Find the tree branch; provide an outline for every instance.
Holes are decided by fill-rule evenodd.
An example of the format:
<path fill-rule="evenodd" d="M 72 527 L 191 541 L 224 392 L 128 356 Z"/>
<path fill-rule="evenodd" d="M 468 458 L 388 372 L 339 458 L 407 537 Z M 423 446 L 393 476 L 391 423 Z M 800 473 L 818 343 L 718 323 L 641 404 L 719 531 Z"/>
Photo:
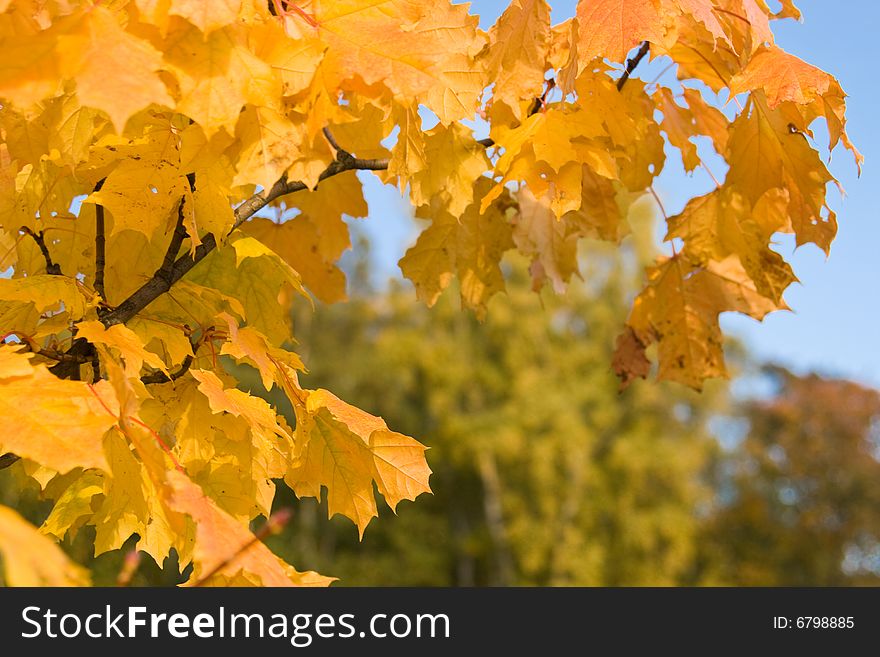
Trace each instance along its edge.
<path fill-rule="evenodd" d="M 70 363 L 81 364 L 89 362 L 89 357 L 81 356 L 67 352 L 61 352 L 56 350 L 44 349 L 40 348 L 34 349 L 30 349 L 34 353 L 49 359 L 57 361 L 60 363 Z"/>
<path fill-rule="evenodd" d="M 546 81 L 546 87 L 542 95 L 534 98 L 532 103 L 527 113 L 527 118 L 532 116 L 540 111 L 546 106 L 547 98 L 550 92 L 556 87 L 555 78 L 551 78 Z M 478 144 L 486 148 L 494 147 L 495 143 L 492 138 L 485 138 L 476 141 Z"/>
<path fill-rule="evenodd" d="M 179 280 L 218 246 L 214 234 L 208 234 L 194 252 L 183 255 L 174 262 L 169 276 L 154 276 L 102 319 L 106 327 L 126 323 Z M 267 204 L 279 197 L 309 188 L 305 183 L 299 181 L 289 182 L 283 175 L 269 190 L 256 194 L 238 206 L 234 212 L 235 219 L 232 230 L 236 229 Z M 388 166 L 388 159 L 362 159 L 352 158 L 344 160 L 334 160 L 319 177 L 319 182 L 344 172 L 352 170 L 386 170 Z"/>
<path fill-rule="evenodd" d="M 0 470 L 10 467 L 21 458 L 15 454 L 11 453 L 6 453 L 1 455 L 0 456 Z"/>
<path fill-rule="evenodd" d="M 43 230 L 37 233 L 23 225 L 20 230 L 31 237 L 35 242 L 39 248 L 45 261 L 47 274 L 56 275 L 62 275 L 60 265 L 53 261 L 46 245 Z"/>
<path fill-rule="evenodd" d="M 643 58 L 647 55 L 650 49 L 650 43 L 647 41 L 643 41 L 639 49 L 634 57 L 628 59 L 623 74 L 617 83 L 618 92 L 622 90 L 627 81 Z"/>
<path fill-rule="evenodd" d="M 193 362 L 193 356 L 187 355 L 182 362 L 180 367 L 178 370 L 167 375 L 160 371 L 155 372 L 141 377 L 141 382 L 145 384 L 164 383 L 177 380 L 185 374 L 189 369 Z"/>
<path fill-rule="evenodd" d="M 192 254 L 188 253 L 177 259 L 171 268 L 170 275 L 155 274 L 118 306 L 100 318 L 106 327 L 127 322 L 162 294 L 166 292 L 187 273 L 218 246 L 214 234 L 208 234 Z M 236 229 L 267 204 L 279 197 L 309 188 L 301 181 L 290 182 L 283 176 L 269 190 L 256 194 L 239 205 L 234 212 L 235 220 L 232 230 Z M 78 379 L 80 359 L 89 360 L 92 352 L 92 345 L 82 338 L 77 338 L 65 354 L 75 357 L 58 363 L 49 369 L 59 378 Z M 343 161 L 337 160 L 331 163 L 319 177 L 319 182 L 349 170 L 387 170 L 388 159 L 360 159 L 352 157 Z"/>
<path fill-rule="evenodd" d="M 95 255 L 95 270 L 94 289 L 100 296 L 103 302 L 106 303 L 105 280 L 106 252 L 105 254 L 105 211 L 103 205 L 97 203 L 95 207 L 96 214 Z M 103 178 L 95 184 L 93 192 L 97 192 L 101 190 L 107 178 Z"/>
<path fill-rule="evenodd" d="M 337 154 L 337 159 L 344 159 L 339 157 L 340 154 L 344 154 L 350 157 L 350 153 L 341 147 L 338 143 L 335 138 L 332 134 L 328 127 L 323 128 L 323 133 L 326 138 L 330 144 Z"/>
<path fill-rule="evenodd" d="M 178 208 L 178 217 L 176 225 L 164 257 L 162 264 L 154 275 L 163 278 L 170 278 L 175 260 L 179 253 L 181 246 L 187 235 L 186 229 L 184 223 L 184 211 L 185 197 L 182 197 Z M 189 173 L 187 177 L 191 192 L 195 192 L 196 179 L 194 173 Z"/>

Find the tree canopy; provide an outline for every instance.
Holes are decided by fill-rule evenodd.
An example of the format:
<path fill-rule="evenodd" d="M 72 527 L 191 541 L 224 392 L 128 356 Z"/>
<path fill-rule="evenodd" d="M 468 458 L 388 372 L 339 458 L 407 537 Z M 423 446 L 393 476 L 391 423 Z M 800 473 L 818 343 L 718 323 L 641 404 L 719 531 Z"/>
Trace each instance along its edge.
<path fill-rule="evenodd" d="M 835 78 L 774 45 L 772 21 L 801 16 L 791 0 L 772 8 L 763 0 L 579 0 L 576 17 L 553 26 L 545 0 L 514 0 L 487 32 L 464 4 L 415 0 L 227 0 L 213 4 L 188 0 L 0 0 L 0 248 L 0 336 L 0 411 L 9 430 L 0 435 L 0 466 L 16 466 L 56 502 L 34 545 L 94 526 L 96 554 L 116 549 L 136 534 L 139 548 L 160 562 L 173 554 L 192 567 L 189 584 L 325 585 L 333 578 L 295 570 L 255 540 L 248 523 L 269 513 L 280 480 L 298 496 L 326 496 L 329 513 L 350 517 L 360 535 L 378 512 L 377 493 L 391 509 L 430 490 L 424 444 L 323 389 L 307 389 L 298 382 L 305 368 L 288 318 L 293 307 L 344 300 L 346 280 L 336 262 L 351 242 L 345 218 L 366 216 L 359 170 L 398 186 L 427 225 L 399 263 L 420 299 L 432 306 L 455 277 L 462 305 L 484 319 L 491 298 L 506 288 L 502 258 L 513 249 L 528 257 L 533 285 L 562 291 L 580 270 L 575 245 L 586 236 L 617 243 L 630 232 L 626 211 L 663 169 L 667 143 L 679 150 L 688 171 L 705 165 L 693 140 L 705 137 L 729 167 L 713 192 L 693 198 L 681 214 L 666 218 L 671 254 L 657 258 L 618 338 L 613 365 L 624 384 L 650 373 L 700 389 L 705 379 L 725 375 L 719 313 L 736 310 L 759 319 L 786 306 L 782 294 L 796 276 L 770 243 L 780 231 L 828 250 L 838 225 L 825 197 L 833 178 L 820 156 L 840 144 L 862 162 L 846 133 L 845 95 Z M 295 411 L 289 423 L 266 401 L 239 390 L 225 360 L 255 366 L 265 387 L 282 391 Z M 672 79 L 640 80 L 633 73 L 649 57 L 669 61 Z M 33 582 L 44 576 L 8 546 L 14 540 L 0 534 L 0 550 Z M 830 142 L 814 147 L 811 125 L 824 119 Z"/>

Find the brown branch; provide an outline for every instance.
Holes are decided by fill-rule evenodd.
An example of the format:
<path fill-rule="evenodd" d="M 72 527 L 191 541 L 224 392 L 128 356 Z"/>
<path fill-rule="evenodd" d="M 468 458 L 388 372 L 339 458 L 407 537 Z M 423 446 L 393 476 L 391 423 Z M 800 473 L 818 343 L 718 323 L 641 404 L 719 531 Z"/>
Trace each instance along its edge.
<path fill-rule="evenodd" d="M 46 273 L 52 275 L 62 275 L 60 265 L 53 261 L 46 245 L 43 231 L 35 232 L 26 226 L 22 226 L 20 230 L 24 233 L 30 236 L 34 240 L 41 252 L 46 264 Z"/>
<path fill-rule="evenodd" d="M 174 262 L 169 276 L 154 275 L 118 306 L 100 318 L 105 327 L 126 323 L 162 294 L 166 292 L 187 273 L 218 246 L 214 234 L 208 234 L 194 251 L 180 257 Z M 234 212 L 235 219 L 232 230 L 237 229 L 258 211 L 272 201 L 284 195 L 307 189 L 307 185 L 301 181 L 290 182 L 283 176 L 269 190 L 256 194 L 239 205 Z M 319 182 L 344 172 L 352 170 L 387 170 L 388 159 L 367 159 L 351 158 L 344 161 L 337 160 L 331 163 L 319 177 Z M 79 362 L 60 362 L 49 369 L 60 378 L 79 379 Z M 85 339 L 77 338 L 66 353 L 72 356 L 89 358 L 93 348 Z"/>
<path fill-rule="evenodd" d="M 649 52 L 650 48 L 650 43 L 647 41 L 643 41 L 635 56 L 627 60 L 623 74 L 617 83 L 617 88 L 620 92 L 638 65 Z"/>
<path fill-rule="evenodd" d="M 89 362 L 89 358 L 67 352 L 62 352 L 54 350 L 44 349 L 32 349 L 33 353 L 35 353 L 46 358 L 57 361 L 60 363 L 72 363 L 81 364 Z"/>
<path fill-rule="evenodd" d="M 11 453 L 0 454 L 0 470 L 10 467 L 21 458 L 15 454 Z"/>
<path fill-rule="evenodd" d="M 95 270 L 94 289 L 100 296 L 102 301 L 106 303 L 105 280 L 106 252 L 105 254 L 105 211 L 103 205 L 97 203 L 95 207 L 96 215 L 95 256 Z M 101 190 L 107 178 L 103 178 L 95 184 L 93 192 L 97 192 Z"/>
<path fill-rule="evenodd" d="M 205 237 L 193 253 L 187 253 L 176 260 L 171 270 L 170 276 L 154 276 L 112 311 L 105 316 L 102 320 L 106 326 L 126 323 L 179 280 L 216 248 L 217 244 L 214 234 Z M 279 197 L 309 188 L 305 183 L 298 181 L 290 182 L 283 176 L 269 190 L 256 194 L 237 207 L 234 214 L 235 218 L 232 230 L 236 229 L 267 204 Z M 372 160 L 352 158 L 344 161 L 337 160 L 331 163 L 319 177 L 319 182 L 349 170 L 387 170 L 389 160 L 381 159 Z"/>
<path fill-rule="evenodd" d="M 64 354 L 69 357 L 60 361 L 55 365 L 50 367 L 49 371 L 59 378 L 75 380 L 80 380 L 80 364 L 90 361 L 93 350 L 92 345 L 83 338 L 78 338 L 73 341 L 71 346 Z"/>
<path fill-rule="evenodd" d="M 337 159 L 344 159 L 339 157 L 341 153 L 351 157 L 350 153 L 341 147 L 338 143 L 335 138 L 332 134 L 328 127 L 323 128 L 323 133 L 326 138 L 330 144 L 337 154 Z"/>
<path fill-rule="evenodd" d="M 154 275 L 163 278 L 170 278 L 175 260 L 178 255 L 183 242 L 187 236 L 186 229 L 184 223 L 184 215 L 185 197 L 182 197 L 178 206 L 178 216 L 175 228 L 165 254 L 162 264 Z M 189 173 L 187 177 L 191 192 L 195 192 L 196 179 L 194 173 Z"/>
<path fill-rule="evenodd" d="M 187 355 L 182 362 L 180 367 L 178 370 L 167 375 L 163 372 L 159 371 L 141 377 L 141 382 L 145 384 L 164 383 L 177 380 L 185 374 L 189 369 L 193 362 L 193 356 Z"/>
<path fill-rule="evenodd" d="M 546 106 L 547 98 L 552 89 L 556 88 L 555 78 L 551 78 L 546 81 L 546 87 L 542 95 L 534 98 L 530 107 L 527 113 L 527 119 L 540 111 Z M 476 141 L 478 144 L 486 148 L 490 148 L 496 145 L 492 138 L 485 138 Z"/>

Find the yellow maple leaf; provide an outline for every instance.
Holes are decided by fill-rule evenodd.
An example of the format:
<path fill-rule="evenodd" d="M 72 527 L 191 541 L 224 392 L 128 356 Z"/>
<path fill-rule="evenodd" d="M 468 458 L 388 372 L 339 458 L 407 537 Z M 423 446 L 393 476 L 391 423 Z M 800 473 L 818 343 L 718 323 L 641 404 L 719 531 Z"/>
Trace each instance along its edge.
<path fill-rule="evenodd" d="M 688 106 L 687 108 L 680 106 L 670 90 L 666 88 L 659 88 L 658 108 L 664 115 L 662 125 L 671 143 L 681 151 L 686 172 L 691 172 L 702 164 L 696 145 L 692 140 L 693 136 L 702 135 L 711 136 L 717 152 L 724 152 L 727 144 L 729 123 L 724 115 L 717 109 L 706 104 L 697 91 L 685 88 L 683 95 Z"/>
<path fill-rule="evenodd" d="M 576 8 L 579 27 L 578 53 L 584 66 L 597 57 L 604 57 L 616 62 L 623 62 L 628 52 L 642 41 L 660 42 L 664 40 L 666 29 L 666 19 L 657 0 L 581 0 Z"/>
<path fill-rule="evenodd" d="M 473 200 L 474 181 L 490 167 L 484 148 L 475 141 L 469 130 L 459 123 L 454 123 L 447 127 L 439 125 L 426 133 L 424 140 L 424 154 L 427 165 L 424 169 L 413 174 L 410 179 L 411 189 L 410 194 L 413 204 L 417 206 L 427 203 L 436 195 L 442 194 L 442 200 L 452 215 L 459 216 Z"/>
<path fill-rule="evenodd" d="M 422 206 L 417 212 L 417 216 L 432 219 L 432 224 L 421 233 L 414 246 L 409 249 L 399 263 L 402 273 L 415 284 L 417 296 L 431 306 L 451 280 L 453 271 L 459 275 L 462 305 L 475 311 L 478 318 L 484 317 L 487 309 L 486 304 L 493 295 L 506 289 L 500 265 L 504 252 L 513 246 L 512 228 L 505 215 L 504 207 L 511 205 L 510 199 L 504 196 L 484 205 L 483 199 L 493 186 L 491 179 L 480 177 L 475 184 L 475 200 L 459 218 L 452 216 L 439 200 L 430 206 Z"/>
<path fill-rule="evenodd" d="M 300 215 L 281 224 L 264 218 L 258 218 L 250 221 L 243 229 L 245 233 L 261 241 L 271 248 L 302 276 L 303 282 L 316 297 L 327 304 L 346 300 L 346 283 L 345 274 L 328 258 L 321 252 L 319 230 L 307 215 Z"/>
<path fill-rule="evenodd" d="M 104 492 L 103 500 L 87 523 L 93 525 L 96 531 L 94 545 L 96 555 L 119 548 L 134 534 L 139 534 L 137 549 L 146 551 L 161 565 L 171 548 L 178 546 L 178 537 L 173 530 L 159 503 L 155 489 L 141 461 L 136 458 L 129 443 L 119 430 L 109 432 L 105 440 L 105 450 L 110 466 L 107 477 L 103 478 Z"/>
<path fill-rule="evenodd" d="M 253 184 L 268 188 L 290 167 L 297 158 L 302 156 L 301 146 L 306 138 L 301 126 L 296 125 L 279 112 L 271 108 L 247 106 L 240 115 L 236 129 L 236 137 L 242 144 L 238 158 L 239 162 L 233 184 L 238 185 Z"/>
<path fill-rule="evenodd" d="M 148 41 L 124 30 L 111 10 L 100 6 L 93 6 L 85 13 L 77 31 L 59 36 L 57 50 L 61 76 L 75 79 L 78 98 L 83 104 L 107 112 L 117 131 L 122 131 L 128 118 L 138 111 L 153 103 L 170 106 L 173 102 L 157 72 L 163 67 L 161 53 Z"/>
<path fill-rule="evenodd" d="M 685 240 L 685 251 L 697 261 L 721 260 L 734 253 L 760 293 L 785 308 L 781 295 L 789 285 L 797 280 L 790 267 L 780 255 L 770 249 L 768 244 L 772 234 L 780 227 L 774 223 L 765 224 L 761 220 L 762 215 L 754 212 L 742 195 L 733 188 L 722 188 L 704 196 L 692 199 L 681 213 L 669 219 L 669 229 L 666 239 L 681 238 Z"/>
<path fill-rule="evenodd" d="M 138 377 L 144 363 L 167 374 L 164 362 L 157 355 L 146 350 L 140 338 L 133 330 L 123 325 L 115 325 L 107 328 L 99 321 L 92 320 L 77 323 L 77 335 L 96 345 L 102 345 L 110 348 L 124 360 L 126 377 Z"/>
<path fill-rule="evenodd" d="M 271 347 L 263 335 L 251 327 L 240 327 L 235 319 L 227 313 L 222 313 L 217 317 L 226 322 L 228 329 L 227 339 L 221 350 L 222 354 L 229 355 L 241 362 L 245 362 L 257 368 L 260 373 L 262 382 L 266 390 L 271 390 L 274 384 L 279 360 L 296 369 L 304 371 L 305 367 L 302 362 L 294 352 L 286 351 Z"/>
<path fill-rule="evenodd" d="M 170 508 L 191 518 L 195 524 L 195 543 L 193 550 L 194 571 L 189 583 L 197 583 L 201 585 L 222 585 L 234 582 L 239 574 L 244 575 L 244 581 L 251 585 L 274 586 L 327 586 L 335 579 L 322 576 L 313 571 L 299 572 L 276 556 L 243 525 L 223 511 L 195 484 L 184 475 L 174 470 L 167 472 L 167 503 Z"/>
<path fill-rule="evenodd" d="M 41 533 L 53 535 L 60 541 L 69 533 L 74 536 L 78 528 L 89 518 L 94 514 L 93 501 L 95 497 L 104 494 L 104 473 L 94 470 L 87 470 L 73 481 L 56 500 L 51 512 L 40 528 Z"/>
<path fill-rule="evenodd" d="M 827 252 L 837 231 L 836 213 L 826 203 L 826 184 L 836 181 L 806 138 L 787 121 L 784 105 L 774 110 L 769 109 L 760 92 L 754 92 L 750 112 L 744 112 L 734 121 L 727 151 L 727 158 L 730 164 L 727 183 L 737 187 L 753 204 L 772 188 L 786 189 L 789 193 L 789 212 L 798 245 L 811 241 Z"/>
<path fill-rule="evenodd" d="M 328 489 L 328 509 L 330 516 L 340 513 L 355 522 L 361 537 L 370 520 L 378 515 L 376 503 L 372 490 L 373 482 L 393 510 L 402 499 L 412 500 L 423 492 L 429 492 L 428 479 L 431 472 L 424 458 L 425 446 L 409 437 L 389 430 L 383 420 L 345 403 L 326 390 L 308 390 L 305 406 L 297 406 L 296 453 L 285 479 L 298 496 L 320 497 L 322 485 Z"/>
<path fill-rule="evenodd" d="M 209 3 L 199 0 L 170 0 L 169 14 L 181 16 L 189 21 L 205 33 L 218 29 L 236 21 L 242 9 L 242 0 L 214 0 Z"/>
<path fill-rule="evenodd" d="M 40 533 L 14 510 L 6 506 L 0 505 L 0 553 L 4 567 L 4 576 L 6 585 L 16 587 L 51 586 L 90 586 L 89 572 L 69 559 L 55 542 Z"/>
<path fill-rule="evenodd" d="M 550 40 L 550 8 L 545 0 L 513 0 L 489 32 L 490 45 L 486 53 L 489 79 L 494 80 L 493 103 L 505 103 L 517 119 L 522 119 L 521 101 L 531 102 L 542 93 Z"/>
<path fill-rule="evenodd" d="M 781 103 L 790 102 L 803 106 L 810 111 L 807 122 L 814 116 L 825 116 L 829 131 L 829 150 L 833 150 L 841 139 L 852 153 L 860 169 L 863 158 L 850 142 L 845 130 L 845 94 L 836 78 L 776 46 L 772 45 L 761 49 L 751 57 L 746 67 L 729 81 L 731 96 L 748 91 L 761 89 L 764 93 L 768 109 L 775 110 Z"/>
<path fill-rule="evenodd" d="M 0 452 L 11 452 L 63 473 L 78 467 L 109 470 L 103 451 L 103 436 L 117 422 L 117 418 L 105 408 L 90 386 L 83 382 L 62 380 L 52 375 L 44 365 L 27 365 L 31 370 L 22 374 L 30 355 L 15 352 L 12 346 L 1 346 L 0 361 L 0 413 L 7 428 L 0 437 Z"/>
<path fill-rule="evenodd" d="M 177 111 L 184 113 L 200 124 L 209 137 L 223 127 L 229 134 L 233 133 L 242 108 L 246 105 L 279 109 L 281 82 L 268 64 L 256 56 L 248 46 L 243 25 L 229 25 L 206 34 L 187 21 L 174 18 L 170 24 L 164 56 L 165 63 L 174 74 L 179 84 L 179 97 L 176 104 Z"/>
<path fill-rule="evenodd" d="M 275 413 L 265 400 L 250 395 L 242 391 L 232 388 L 224 388 L 222 381 L 212 372 L 208 370 L 190 370 L 190 374 L 199 382 L 199 389 L 207 398 L 212 411 L 216 413 L 230 413 L 237 417 L 241 417 L 248 423 L 252 430 L 261 436 L 267 442 L 274 442 L 274 436 L 290 440 L 291 436 L 279 424 Z"/>
<path fill-rule="evenodd" d="M 219 292 L 238 301 L 250 324 L 266 336 L 272 344 L 279 345 L 290 337 L 289 321 L 282 308 L 289 307 L 290 302 L 281 303 L 281 295 L 286 287 L 305 297 L 309 296 L 303 288 L 300 275 L 276 253 L 256 239 L 235 232 L 223 247 L 189 276 L 191 281 Z"/>
<path fill-rule="evenodd" d="M 735 256 L 731 256 L 719 262 L 711 261 L 701 265 L 692 263 L 682 253 L 662 261 L 648 272 L 648 285 L 637 298 L 627 324 L 632 330 L 641 348 L 634 350 L 632 340 L 619 341 L 616 362 L 618 373 L 626 379 L 631 371 L 644 376 L 644 349 L 655 341 L 658 345 L 659 379 L 674 380 L 699 390 L 706 378 L 727 376 L 723 360 L 722 337 L 718 317 L 721 312 L 737 311 L 759 319 L 781 307 L 759 293 Z"/>
<path fill-rule="evenodd" d="M 516 194 L 519 210 L 513 221 L 513 239 L 519 251 L 533 259 L 530 269 L 533 281 L 533 288 L 539 290 L 548 278 L 557 293 L 563 293 L 572 275 L 578 273 L 577 252 L 577 243 L 578 239 L 577 226 L 572 226 L 568 221 L 558 219 L 550 207 L 550 201 L 548 197 L 535 198 L 528 187 L 524 187 Z"/>
<path fill-rule="evenodd" d="M 406 0 L 388 0 L 378 4 L 371 0 L 314 0 L 302 4 L 302 9 L 312 17 L 317 34 L 328 46 L 324 62 L 334 79 L 341 82 L 359 75 L 367 84 L 382 82 L 396 95 L 408 98 L 421 98 L 445 122 L 472 116 L 485 84 L 485 74 L 473 61 L 483 45 L 483 37 L 477 33 L 477 18 L 469 14 L 466 6 L 443 2 L 431 6 Z"/>
<path fill-rule="evenodd" d="M 422 121 L 416 106 L 412 105 L 403 108 L 395 106 L 395 121 L 399 127 L 397 142 L 392 149 L 392 155 L 389 161 L 388 170 L 388 175 L 398 177 L 398 186 L 401 191 L 405 189 L 412 176 L 426 169 L 428 165 L 425 150 L 425 136 L 421 128 Z"/>
<path fill-rule="evenodd" d="M 71 318 L 82 318 L 93 305 L 92 300 L 88 299 L 81 287 L 75 279 L 64 276 L 44 274 L 38 274 L 23 278 L 5 279 L 0 279 L 0 300 L 32 304 L 38 312 L 44 312 L 52 310 L 65 310 Z"/>

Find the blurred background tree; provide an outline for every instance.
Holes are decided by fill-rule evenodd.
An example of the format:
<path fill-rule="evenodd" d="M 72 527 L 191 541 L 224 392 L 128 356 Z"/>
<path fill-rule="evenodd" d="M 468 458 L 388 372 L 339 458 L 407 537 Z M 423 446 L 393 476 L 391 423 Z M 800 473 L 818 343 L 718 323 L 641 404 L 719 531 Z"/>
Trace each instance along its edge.
<path fill-rule="evenodd" d="M 721 582 L 742 585 L 833 586 L 880 585 L 880 393 L 849 381 L 824 379 L 815 375 L 799 377 L 782 367 L 765 367 L 762 377 L 769 393 L 743 402 L 739 413 L 748 426 L 744 439 L 724 456 L 716 473 L 717 511 L 705 525 L 701 547 L 709 564 L 706 576 Z"/>
<path fill-rule="evenodd" d="M 461 312 L 453 295 L 445 294 L 433 309 L 413 305 L 411 291 L 393 287 L 386 295 L 365 295 L 346 304 L 295 317 L 297 332 L 311 351 L 303 354 L 305 361 L 320 364 L 301 382 L 308 387 L 329 387 L 429 444 L 434 496 L 400 506 L 398 517 L 370 526 L 361 545 L 350 523 L 326 520 L 326 511 L 310 500 L 300 504 L 288 532 L 272 541 L 272 548 L 311 567 L 330 565 L 344 584 L 435 585 L 672 585 L 690 581 L 701 519 L 713 499 L 708 477 L 717 446 L 706 426 L 727 401 L 723 385 L 712 386 L 701 396 L 671 385 L 634 386 L 619 396 L 617 382 L 609 367 L 615 339 L 640 272 L 636 258 L 624 259 L 596 244 L 584 253 L 589 284 L 574 283 L 566 296 L 532 294 L 524 263 L 514 263 L 508 272 L 508 295 L 494 302 L 484 324 Z"/>

